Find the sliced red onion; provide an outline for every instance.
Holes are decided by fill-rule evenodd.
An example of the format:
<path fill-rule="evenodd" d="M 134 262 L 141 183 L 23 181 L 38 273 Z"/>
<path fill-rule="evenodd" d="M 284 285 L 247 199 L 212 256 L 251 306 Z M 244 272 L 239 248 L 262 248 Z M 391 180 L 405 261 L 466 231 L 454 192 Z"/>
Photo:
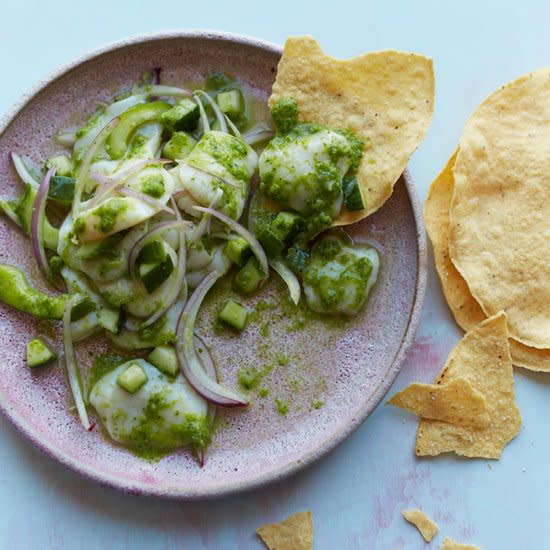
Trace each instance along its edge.
<path fill-rule="evenodd" d="M 156 209 L 161 210 L 173 215 L 174 211 L 169 207 L 165 204 L 158 200 L 146 194 L 131 188 L 125 186 L 118 189 L 118 192 L 126 196 L 141 200 Z"/>
<path fill-rule="evenodd" d="M 218 383 L 207 375 L 196 353 L 193 333 L 198 311 L 207 293 L 215 283 L 223 274 L 215 271 L 207 275 L 193 293 L 180 315 L 176 329 L 176 352 L 180 369 L 183 375 L 196 392 L 209 402 L 224 407 L 235 407 L 248 405 L 248 401 L 237 392 Z"/>
<path fill-rule="evenodd" d="M 281 260 L 270 260 L 269 265 L 274 269 L 287 285 L 291 299 L 296 306 L 299 303 L 301 294 L 301 288 L 298 279 L 292 270 Z"/>
<path fill-rule="evenodd" d="M 202 238 L 204 234 L 210 231 L 211 215 L 204 213 L 200 221 L 195 228 L 191 236 L 190 241 L 193 244 L 198 242 Z M 211 208 L 216 208 L 222 196 L 222 193 L 221 189 L 217 189 L 211 202 L 209 206 Z"/>
<path fill-rule="evenodd" d="M 251 146 L 270 139 L 274 137 L 274 132 L 268 125 L 261 123 L 252 128 L 243 135 L 242 137 L 246 144 L 251 145 Z"/>
<path fill-rule="evenodd" d="M 83 396 L 82 389 L 80 385 L 80 378 L 74 352 L 71 328 L 71 312 L 73 304 L 73 298 L 69 298 L 66 303 L 63 318 L 63 336 L 65 363 L 71 390 L 81 423 L 86 430 L 90 430 L 90 424 Z"/>
<path fill-rule="evenodd" d="M 169 289 L 163 301 L 163 305 L 158 310 L 142 323 L 142 327 L 149 326 L 162 317 L 175 302 L 180 294 L 182 287 L 186 284 L 185 280 L 186 268 L 187 252 L 184 226 L 182 220 L 177 220 L 180 225 L 180 229 L 178 253 L 177 266 L 175 274 L 170 276 Z"/>
<path fill-rule="evenodd" d="M 138 90 L 138 92 L 144 92 L 149 95 L 154 95 L 166 97 L 191 97 L 193 96 L 192 92 L 186 89 L 178 87 L 158 84 L 154 84 L 149 86 L 148 86 L 143 90 Z"/>
<path fill-rule="evenodd" d="M 105 178 L 102 184 L 103 185 L 90 200 L 87 204 L 87 208 L 92 208 L 98 204 L 121 185 L 130 177 L 149 165 L 158 163 L 165 164 L 173 162 L 167 159 L 143 159 L 134 163 L 124 170 L 110 177 Z M 95 179 L 96 179 L 95 173 L 90 176 Z"/>
<path fill-rule="evenodd" d="M 264 250 L 255 236 L 240 224 L 231 218 L 220 212 L 213 209 L 199 206 L 194 206 L 193 208 L 198 211 L 208 213 L 215 217 L 224 223 L 233 231 L 241 236 L 247 241 L 256 257 L 264 274 L 264 280 L 268 275 L 269 270 L 268 267 L 268 261 Z"/>
<path fill-rule="evenodd" d="M 202 132 L 203 134 L 210 131 L 210 124 L 203 105 L 200 99 L 197 95 L 193 95 L 193 98 L 197 104 L 199 108 L 200 114 L 200 120 L 202 127 Z"/>
<path fill-rule="evenodd" d="M 50 184 L 50 180 L 57 170 L 53 167 L 48 170 L 41 183 L 37 191 L 33 206 L 31 219 L 30 234 L 31 243 L 34 256 L 40 268 L 48 280 L 51 278 L 51 270 L 46 255 L 43 242 L 43 229 L 45 214 L 45 208 Z"/>
<path fill-rule="evenodd" d="M 233 122 L 231 120 L 227 115 L 224 115 L 224 117 L 227 122 L 227 124 L 230 128 L 235 136 L 235 137 L 240 138 L 242 137 L 240 132 Z"/>
<path fill-rule="evenodd" d="M 228 131 L 227 124 L 225 120 L 224 115 L 218 105 L 207 93 L 202 90 L 197 90 L 195 94 L 201 94 L 201 96 L 205 98 L 213 110 L 222 132 L 227 133 Z"/>
<path fill-rule="evenodd" d="M 216 174 L 213 173 L 205 169 L 188 163 L 184 161 L 185 165 L 194 170 L 200 172 L 220 181 L 226 185 L 236 188 L 240 188 L 240 185 L 229 181 Z"/>
<path fill-rule="evenodd" d="M 17 154 L 11 151 L 11 158 L 15 169 L 17 173 L 23 182 L 32 186 L 33 188 L 38 189 L 40 183 L 30 172 L 22 158 Z"/>
<path fill-rule="evenodd" d="M 209 349 L 202 338 L 199 335 L 195 333 L 194 340 L 195 349 L 200 362 L 206 374 L 214 381 L 219 382 L 218 373 Z M 216 414 L 216 406 L 211 403 L 208 403 L 207 418 L 211 427 L 213 426 Z M 200 449 L 197 453 L 198 462 L 201 467 L 204 467 L 205 459 L 206 449 Z M 199 353 L 199 348 L 203 350 Z"/>
<path fill-rule="evenodd" d="M 120 117 L 115 117 L 100 131 L 87 149 L 81 164 L 78 170 L 76 180 L 72 210 L 73 218 L 75 218 L 80 208 L 82 193 L 89 175 L 89 171 L 91 164 L 111 132 L 120 122 Z"/>

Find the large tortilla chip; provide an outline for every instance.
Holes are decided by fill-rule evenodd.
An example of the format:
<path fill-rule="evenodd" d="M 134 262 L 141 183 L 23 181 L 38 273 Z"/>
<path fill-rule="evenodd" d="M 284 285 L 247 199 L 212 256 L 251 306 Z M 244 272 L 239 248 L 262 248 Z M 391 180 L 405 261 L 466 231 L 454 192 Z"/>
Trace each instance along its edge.
<path fill-rule="evenodd" d="M 449 223 L 449 211 L 454 189 L 454 179 L 452 171 L 457 152 L 455 151 L 442 171 L 432 183 L 424 208 L 424 215 L 427 231 L 432 244 L 435 265 L 447 303 L 457 323 L 463 330 L 468 331 L 486 318 L 480 306 L 471 294 L 467 284 L 450 259 L 448 249 Z M 536 371 L 550 371 L 550 349 L 538 349 L 526 346 L 510 338 L 510 351 L 514 365 Z"/>
<path fill-rule="evenodd" d="M 438 531 L 438 525 L 428 517 L 419 509 L 409 509 L 403 511 L 402 514 L 405 519 L 416 527 L 426 542 L 430 542 L 437 533 Z"/>
<path fill-rule="evenodd" d="M 335 225 L 346 225 L 362 219 L 379 209 L 391 195 L 395 184 L 405 169 L 411 155 L 423 139 L 432 117 L 434 98 L 434 78 L 432 60 L 420 55 L 390 50 L 365 54 L 346 60 L 341 60 L 325 55 L 316 41 L 309 36 L 287 38 L 269 104 L 285 97 L 292 97 L 298 102 L 301 120 L 321 123 L 338 129 L 352 129 L 365 143 L 364 153 L 357 175 L 366 209 L 355 212 L 344 211 L 335 221 Z"/>
<path fill-rule="evenodd" d="M 507 312 L 510 334 L 515 340 L 534 348 L 550 348 L 550 203 L 549 199 L 550 145 L 550 69 L 543 69 L 520 78 L 501 88 L 482 103 L 465 126 L 454 168 L 455 187 L 450 212 L 449 252 L 452 261 L 467 283 L 471 293 L 488 317 L 503 309 Z"/>
<path fill-rule="evenodd" d="M 295 513 L 279 523 L 271 524 L 267 524 L 260 527 L 256 531 L 266 546 L 271 550 L 312 550 L 313 546 L 313 523 L 310 511 Z"/>
<path fill-rule="evenodd" d="M 446 537 L 440 547 L 440 550 L 482 550 L 477 546 L 469 544 L 462 544 L 458 543 L 447 537 Z"/>
<path fill-rule="evenodd" d="M 474 388 L 485 397 L 490 420 L 489 426 L 481 429 L 475 429 L 434 420 L 421 419 L 418 426 L 416 442 L 416 455 L 421 456 L 432 456 L 447 452 L 454 452 L 462 456 L 498 459 L 507 443 L 517 435 L 521 424 L 521 417 L 515 401 L 513 372 L 509 348 L 506 315 L 502 312 L 484 321 L 467 333 L 450 354 L 444 367 L 436 379 L 437 384 L 448 383 L 460 377 L 466 378 Z"/>
<path fill-rule="evenodd" d="M 486 427 L 489 423 L 489 418 L 486 401 L 482 394 L 473 389 L 469 381 L 463 378 L 457 378 L 447 383 L 438 385 L 414 383 L 393 396 L 388 403 L 405 409 L 422 418 L 437 420 L 454 424 L 479 428 Z"/>

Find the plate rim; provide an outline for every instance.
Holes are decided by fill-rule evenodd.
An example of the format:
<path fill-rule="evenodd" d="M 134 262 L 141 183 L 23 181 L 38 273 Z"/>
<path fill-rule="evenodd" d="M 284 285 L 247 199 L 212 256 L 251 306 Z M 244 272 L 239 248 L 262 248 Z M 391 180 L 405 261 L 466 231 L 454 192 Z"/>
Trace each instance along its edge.
<path fill-rule="evenodd" d="M 64 466 L 94 482 L 130 494 L 191 501 L 218 498 L 265 486 L 297 473 L 329 453 L 348 437 L 367 419 L 387 393 L 400 371 L 407 353 L 412 344 L 421 318 L 427 283 L 428 266 L 427 243 L 420 201 L 408 169 L 400 177 L 404 182 L 414 218 L 416 234 L 417 262 L 415 289 L 412 306 L 405 332 L 391 365 L 384 378 L 371 396 L 362 406 L 346 428 L 330 436 L 297 460 L 261 473 L 256 477 L 243 479 L 238 482 L 222 483 L 199 490 L 190 490 L 184 487 L 166 487 L 158 488 L 134 481 L 122 480 L 67 456 L 63 451 L 42 441 L 39 433 L 19 415 L 17 411 L 0 392 L 0 410 L 18 431 L 39 450 Z M 81 65 L 96 58 L 119 49 L 149 42 L 185 38 L 215 39 L 258 48 L 282 55 L 283 48 L 274 43 L 244 34 L 204 29 L 190 29 L 142 33 L 120 39 L 87 51 L 44 76 L 21 96 L 0 118 L 0 139 L 23 109 L 32 102 L 34 98 L 50 85 Z"/>

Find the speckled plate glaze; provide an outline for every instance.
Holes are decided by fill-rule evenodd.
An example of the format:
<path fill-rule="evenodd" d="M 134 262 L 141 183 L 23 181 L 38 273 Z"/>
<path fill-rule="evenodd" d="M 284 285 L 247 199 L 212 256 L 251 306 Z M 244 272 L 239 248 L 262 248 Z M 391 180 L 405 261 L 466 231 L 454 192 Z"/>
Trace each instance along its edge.
<path fill-rule="evenodd" d="M 188 453 L 179 451 L 151 464 L 108 442 L 98 430 L 84 432 L 75 415 L 66 411 L 72 403 L 62 363 L 30 372 L 24 362 L 26 340 L 36 333 L 47 334 L 61 342 L 56 325 L 35 320 L 0 304 L 0 407 L 17 428 L 38 447 L 63 464 L 96 481 L 132 493 L 189 499 L 216 497 L 279 480 L 320 458 L 355 430 L 383 398 L 397 374 L 420 317 L 426 281 L 426 244 L 419 206 L 410 176 L 406 172 L 397 184 L 393 196 L 378 213 L 348 230 L 356 238 L 374 243 L 383 253 L 382 273 L 366 312 L 351 322 L 338 324 L 313 321 L 301 330 L 288 331 L 289 321 L 278 307 L 263 312 L 241 337 L 215 336 L 210 328 L 214 305 L 211 299 L 201 314 L 203 333 L 211 346 L 227 384 L 235 385 L 238 367 L 272 364 L 272 372 L 263 380 L 270 393 L 263 399 L 254 394 L 252 404 L 247 410 L 222 412 L 221 425 L 202 470 Z M 51 138 L 57 130 L 79 121 L 94 110 L 96 102 L 110 99 L 113 93 L 131 85 L 145 69 L 162 66 L 163 83 L 176 83 L 197 79 L 214 70 L 231 73 L 248 85 L 252 93 L 265 102 L 269 95 L 282 48 L 256 39 L 216 32 L 194 31 L 148 35 L 125 40 L 84 56 L 42 81 L 5 116 L 0 127 L 0 194 L 16 196 L 22 188 L 8 158 L 12 149 L 39 161 L 57 149 Z M 29 241 L 5 219 L 0 220 L 0 262 L 21 266 L 39 287 L 46 288 L 33 262 Z M 105 344 L 99 341 L 78 347 L 79 364 L 86 365 Z M 274 282 L 261 298 L 279 304 L 281 286 Z M 288 413 L 282 416 L 275 408 L 276 397 L 290 404 Z M 323 400 L 320 409 L 312 404 Z"/>

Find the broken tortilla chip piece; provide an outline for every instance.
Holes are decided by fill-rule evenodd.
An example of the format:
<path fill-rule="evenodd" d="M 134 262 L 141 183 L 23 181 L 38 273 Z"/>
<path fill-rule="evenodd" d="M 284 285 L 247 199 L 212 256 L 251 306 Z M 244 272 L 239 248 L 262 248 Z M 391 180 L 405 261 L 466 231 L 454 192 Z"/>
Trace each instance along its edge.
<path fill-rule="evenodd" d="M 405 519 L 416 527 L 426 542 L 430 542 L 437 533 L 438 531 L 438 525 L 428 517 L 419 509 L 409 509 L 403 511 L 402 514 Z"/>
<path fill-rule="evenodd" d="M 461 456 L 498 459 L 507 443 L 517 435 L 521 424 L 521 416 L 515 401 L 513 371 L 509 349 L 506 316 L 502 311 L 494 316 L 484 321 L 467 333 L 451 352 L 444 367 L 436 379 L 436 384 L 444 384 L 461 377 L 467 379 L 475 390 L 481 393 L 486 399 L 490 422 L 486 428 L 478 429 L 461 426 L 435 420 L 421 419 L 418 426 L 415 451 L 418 456 L 433 456 L 446 452 L 454 452 Z"/>
<path fill-rule="evenodd" d="M 469 381 L 463 378 L 457 378 L 444 384 L 429 384 L 413 383 L 393 396 L 388 403 L 405 409 L 422 418 L 437 420 L 454 424 L 479 428 L 486 427 L 489 423 L 489 416 L 486 401 L 481 393 L 473 389 Z"/>
<path fill-rule="evenodd" d="M 424 208 L 424 215 L 427 231 L 432 244 L 435 265 L 447 303 L 457 323 L 463 330 L 468 331 L 485 319 L 486 317 L 480 306 L 471 294 L 465 280 L 450 260 L 448 248 L 449 224 L 449 211 L 454 188 L 453 166 L 456 158 L 456 149 L 445 167 L 432 183 Z M 526 346 L 511 338 L 509 342 L 513 365 L 536 371 L 550 371 L 550 349 L 539 349 Z"/>
<path fill-rule="evenodd" d="M 313 523 L 310 511 L 293 514 L 284 520 L 278 523 L 264 525 L 255 530 L 269 550 L 312 550 L 313 546 Z"/>
<path fill-rule="evenodd" d="M 470 291 L 487 316 L 502 310 L 507 312 L 510 336 L 529 347 L 550 349 L 550 263 L 547 259 L 550 255 L 550 202 L 548 198 L 548 173 L 550 166 L 550 67 L 526 75 L 500 88 L 480 105 L 465 125 L 453 170 L 455 186 L 450 211 L 449 253 L 452 261 L 467 283 Z"/>
<path fill-rule="evenodd" d="M 269 102 L 270 106 L 282 98 L 293 98 L 298 102 L 300 120 L 320 123 L 336 129 L 351 129 L 364 143 L 364 153 L 356 176 L 366 208 L 356 212 L 343 211 L 335 221 L 334 225 L 345 225 L 359 221 L 379 209 L 391 195 L 395 184 L 405 169 L 409 158 L 421 142 L 432 118 L 434 101 L 434 77 L 431 59 L 417 54 L 389 50 L 364 54 L 347 60 L 340 60 L 324 54 L 318 43 L 310 36 L 287 38 Z"/>
<path fill-rule="evenodd" d="M 482 550 L 477 546 L 469 544 L 464 544 L 458 543 L 447 537 L 446 537 L 440 547 L 440 550 Z"/>

